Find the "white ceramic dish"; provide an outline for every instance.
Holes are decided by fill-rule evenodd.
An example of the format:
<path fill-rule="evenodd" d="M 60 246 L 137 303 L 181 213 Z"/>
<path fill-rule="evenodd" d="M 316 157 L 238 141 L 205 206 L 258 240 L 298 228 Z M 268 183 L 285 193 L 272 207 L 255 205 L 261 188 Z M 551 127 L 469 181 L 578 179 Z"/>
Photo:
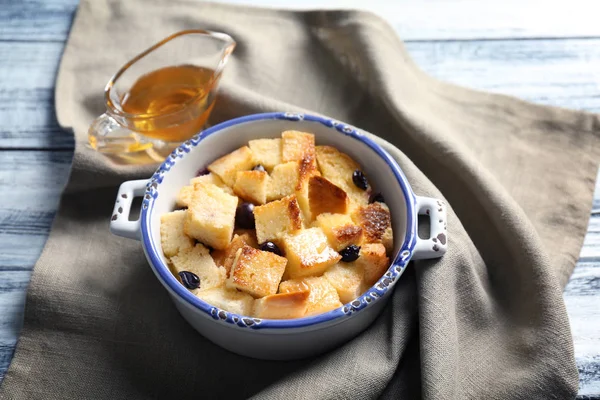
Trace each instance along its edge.
<path fill-rule="evenodd" d="M 416 196 L 398 165 L 387 152 L 354 127 L 331 119 L 309 115 L 285 113 L 269 113 L 252 115 L 228 121 L 205 130 L 176 149 L 157 170 L 150 180 L 129 181 L 122 184 L 118 192 L 110 227 L 114 234 L 142 241 L 143 249 L 153 272 L 169 293 L 181 315 L 199 332 L 211 341 L 233 352 L 254 358 L 279 360 L 309 357 L 341 345 L 368 327 L 384 307 L 395 285 L 411 259 L 435 258 L 444 255 L 447 245 L 445 204 L 439 200 Z M 332 145 L 359 162 L 374 188 L 382 193 L 390 209 L 394 234 L 394 250 L 391 266 L 381 279 L 360 297 L 342 307 L 320 315 L 291 320 L 267 320 L 238 315 L 213 307 L 192 294 L 171 274 L 161 248 L 160 233 L 160 215 L 173 210 L 178 190 L 200 171 L 217 158 L 248 143 L 251 139 L 277 137 L 285 130 L 300 130 L 315 134 L 317 145 Z M 431 216 L 430 239 L 420 239 L 417 234 L 418 214 Z M 143 195 L 142 209 L 138 221 L 128 221 L 132 199 Z"/>

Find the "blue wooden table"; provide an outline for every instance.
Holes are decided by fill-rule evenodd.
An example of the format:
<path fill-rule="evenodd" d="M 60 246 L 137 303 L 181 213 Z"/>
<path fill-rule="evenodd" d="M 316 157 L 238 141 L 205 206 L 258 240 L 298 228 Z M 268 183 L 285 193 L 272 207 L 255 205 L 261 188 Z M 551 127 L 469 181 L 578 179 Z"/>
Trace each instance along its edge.
<path fill-rule="evenodd" d="M 404 40 L 412 56 L 421 67 L 436 77 L 474 88 L 513 95 L 535 102 L 591 111 L 600 113 L 600 25 L 589 0 L 550 2 L 539 0 L 403 0 L 392 3 L 385 0 L 319 0 L 303 0 L 302 7 L 348 7 L 367 8 L 388 19 Z M 54 79 L 78 0 L 0 0 L 0 381 L 10 362 L 22 322 L 25 295 L 32 268 L 42 250 L 68 174 L 74 146 L 72 136 L 58 128 L 54 113 Z M 580 375 L 579 399 L 600 399 L 600 180 L 597 185 L 588 231 L 578 264 L 564 294 L 570 317 Z M 281 0 L 229 0 L 235 3 L 257 3 L 269 6 L 290 6 L 292 2 Z"/>

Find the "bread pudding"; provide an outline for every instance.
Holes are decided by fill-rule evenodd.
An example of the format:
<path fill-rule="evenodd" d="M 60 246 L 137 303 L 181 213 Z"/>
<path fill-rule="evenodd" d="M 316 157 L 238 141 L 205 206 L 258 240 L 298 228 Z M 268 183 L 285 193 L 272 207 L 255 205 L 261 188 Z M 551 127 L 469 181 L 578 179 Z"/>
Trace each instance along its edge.
<path fill-rule="evenodd" d="M 292 319 L 324 313 L 352 301 L 363 293 L 383 275 L 389 266 L 393 243 L 390 211 L 380 193 L 375 192 L 359 164 L 349 156 L 330 146 L 316 146 L 314 134 L 297 131 L 284 131 L 280 138 L 251 140 L 248 144 L 216 160 L 207 167 L 207 172 L 193 179 L 181 189 L 176 198 L 177 209 L 161 216 L 161 245 L 174 276 L 190 291 L 211 305 L 237 314 L 269 319 Z"/>

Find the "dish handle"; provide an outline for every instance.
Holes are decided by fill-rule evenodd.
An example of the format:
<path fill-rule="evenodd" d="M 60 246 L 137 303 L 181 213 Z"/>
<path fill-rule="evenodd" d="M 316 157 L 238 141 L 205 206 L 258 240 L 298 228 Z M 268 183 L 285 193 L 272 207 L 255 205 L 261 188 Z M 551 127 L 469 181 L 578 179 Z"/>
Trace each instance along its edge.
<path fill-rule="evenodd" d="M 417 242 L 413 254 L 412 260 L 439 258 L 444 255 L 447 249 L 448 237 L 446 227 L 447 223 L 446 206 L 443 201 L 433 198 L 416 196 L 416 204 L 417 214 L 429 216 L 430 220 L 430 230 L 429 237 L 424 239 L 417 236 Z"/>
<path fill-rule="evenodd" d="M 123 182 L 119 188 L 110 223 L 110 231 L 115 235 L 132 239 L 141 240 L 140 220 L 130 221 L 129 218 L 132 204 L 134 198 L 143 196 L 146 190 L 147 180 L 134 180 Z"/>

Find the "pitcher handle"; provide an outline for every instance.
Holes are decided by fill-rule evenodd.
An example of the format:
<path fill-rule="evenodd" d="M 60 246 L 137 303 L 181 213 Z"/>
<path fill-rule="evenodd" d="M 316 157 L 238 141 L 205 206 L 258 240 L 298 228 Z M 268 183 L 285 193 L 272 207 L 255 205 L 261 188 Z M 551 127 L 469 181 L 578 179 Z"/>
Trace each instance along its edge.
<path fill-rule="evenodd" d="M 132 153 L 146 150 L 152 147 L 152 143 L 143 141 L 136 133 L 122 126 L 112 117 L 108 114 L 104 113 L 93 121 L 88 130 L 88 140 L 91 147 L 96 150 L 102 153 L 117 154 Z"/>

